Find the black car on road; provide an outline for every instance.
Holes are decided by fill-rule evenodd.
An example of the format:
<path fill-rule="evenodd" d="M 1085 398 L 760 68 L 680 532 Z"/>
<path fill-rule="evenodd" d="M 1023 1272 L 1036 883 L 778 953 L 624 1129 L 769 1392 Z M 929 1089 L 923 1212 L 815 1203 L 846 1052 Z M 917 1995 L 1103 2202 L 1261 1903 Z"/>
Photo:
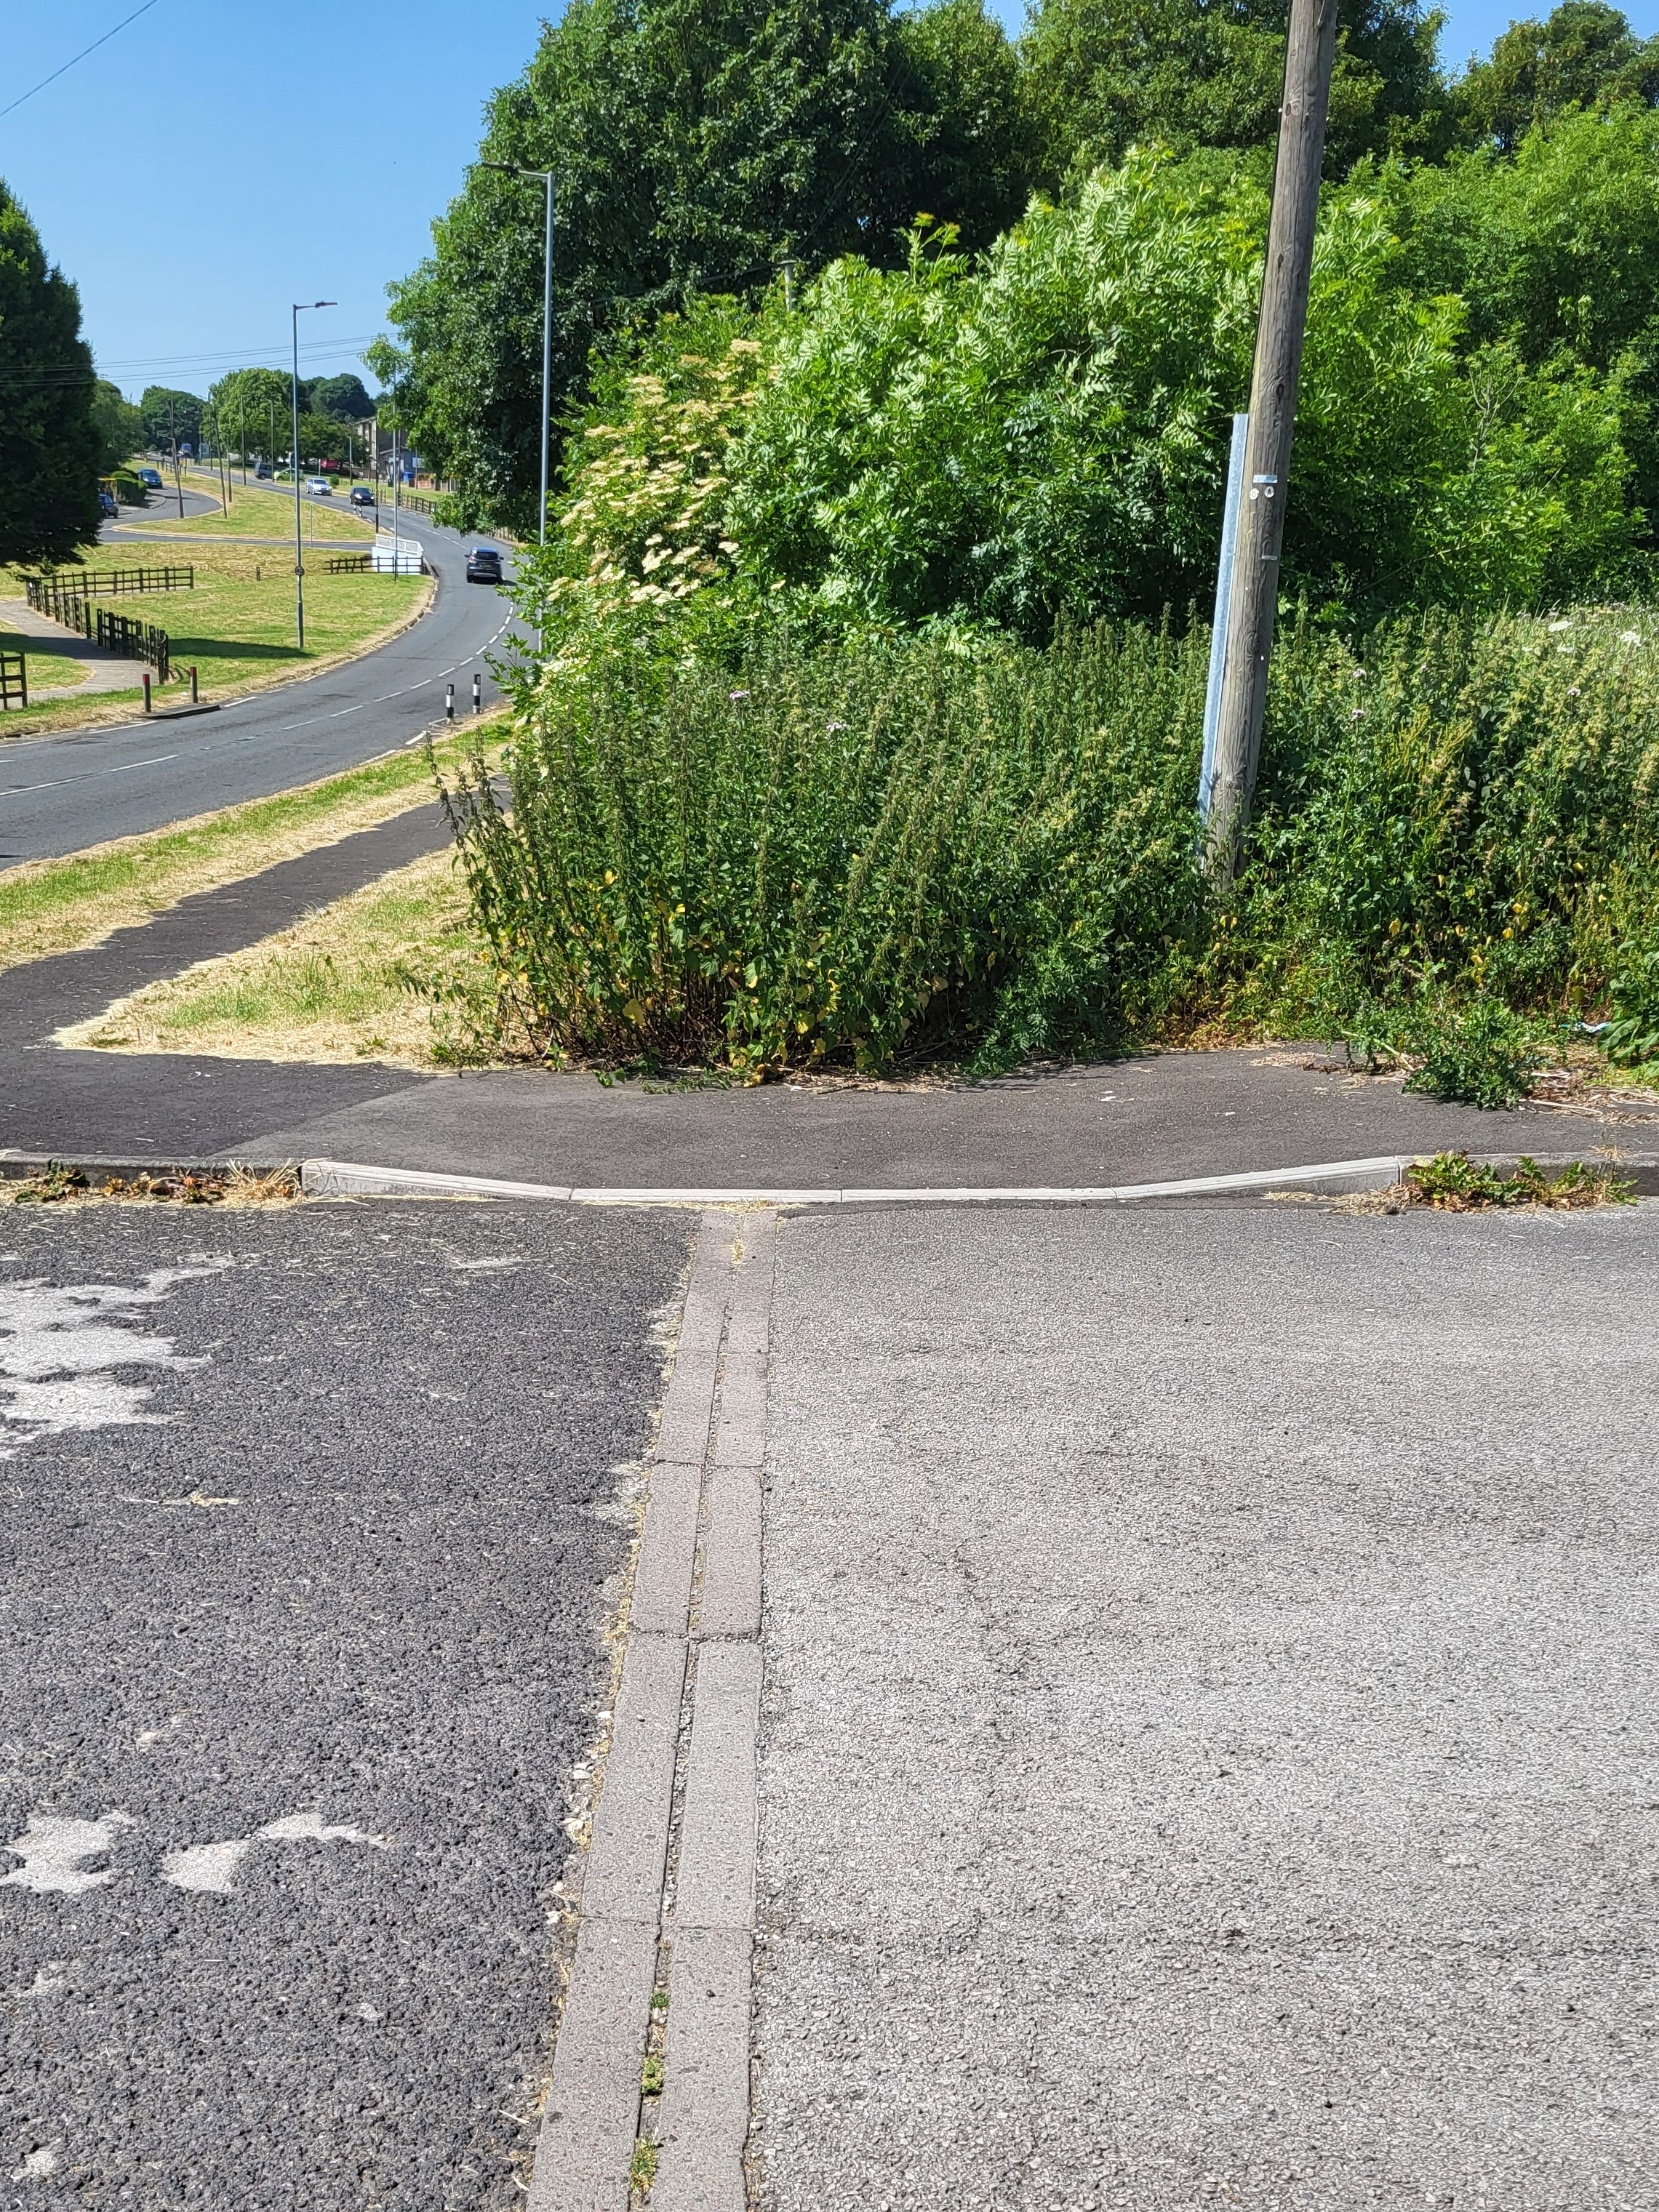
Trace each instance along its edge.
<path fill-rule="evenodd" d="M 465 574 L 468 581 L 500 585 L 503 580 L 502 557 L 499 551 L 489 548 L 477 548 L 472 550 L 467 559 Z"/>
<path fill-rule="evenodd" d="M 353 487 L 349 495 L 350 503 L 361 507 L 378 505 L 378 495 L 373 487 L 359 484 Z"/>

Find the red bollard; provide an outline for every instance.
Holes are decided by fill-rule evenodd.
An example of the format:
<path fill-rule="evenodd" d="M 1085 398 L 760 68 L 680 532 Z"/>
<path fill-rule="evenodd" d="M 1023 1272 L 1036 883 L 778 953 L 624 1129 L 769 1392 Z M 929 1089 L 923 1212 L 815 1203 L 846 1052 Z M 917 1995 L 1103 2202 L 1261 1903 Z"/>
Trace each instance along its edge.
<path fill-rule="evenodd" d="M 142 674 L 143 711 L 147 714 L 152 712 L 151 679 L 149 672 L 146 669 Z"/>

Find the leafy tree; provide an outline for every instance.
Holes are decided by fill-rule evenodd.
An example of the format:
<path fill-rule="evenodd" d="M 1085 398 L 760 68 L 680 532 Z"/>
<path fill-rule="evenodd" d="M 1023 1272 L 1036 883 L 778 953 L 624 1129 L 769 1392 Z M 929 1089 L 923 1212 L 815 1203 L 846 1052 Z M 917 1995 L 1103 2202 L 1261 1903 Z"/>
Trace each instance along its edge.
<path fill-rule="evenodd" d="M 1020 47 L 1024 96 L 1039 148 L 1039 168 L 1051 189 L 1121 158 L 1129 146 L 1160 141 L 1183 153 L 1201 146 L 1243 149 L 1272 144 L 1282 95 L 1288 0 L 1129 0 L 1106 8 L 1097 0 L 1039 0 Z M 1446 95 L 1436 55 L 1441 17 L 1411 0 L 1340 0 L 1340 27 L 1327 139 L 1327 170 L 1341 174 L 1361 155 L 1404 147 L 1431 150 L 1444 140 Z"/>
<path fill-rule="evenodd" d="M 1643 41 L 1634 35 L 1623 12 L 1601 0 L 1563 0 L 1543 23 L 1530 19 L 1513 23 L 1495 42 L 1489 59 L 1473 64 L 1456 87 L 1454 106 L 1466 141 L 1512 153 L 1534 125 L 1547 124 L 1573 107 L 1587 108 L 1633 100 L 1652 106 L 1659 99 L 1659 36 Z"/>
<path fill-rule="evenodd" d="M 97 493 L 101 440 L 94 411 L 94 380 L 90 351 L 80 335 L 80 306 L 76 287 L 46 261 L 37 232 L 24 210 L 0 179 L 0 563 L 59 562 L 73 559 L 78 548 L 96 543 L 100 520 Z"/>
<path fill-rule="evenodd" d="M 222 440 L 229 447 L 271 459 L 288 450 L 291 437 L 291 390 L 289 373 L 271 368 L 251 368 L 231 372 L 214 385 L 208 398 Z"/>
<path fill-rule="evenodd" d="M 1623 414 L 1622 440 L 1632 464 L 1632 499 L 1647 514 L 1650 543 L 1659 518 L 1659 112 L 1627 103 L 1609 110 L 1567 112 L 1551 125 L 1530 129 L 1511 158 L 1490 147 L 1453 157 L 1443 167 L 1393 165 L 1355 179 L 1355 188 L 1379 198 L 1402 243 L 1396 266 L 1400 281 L 1423 295 L 1455 292 L 1465 304 L 1462 344 L 1472 349 L 1502 342 L 1528 364 L 1541 366 L 1564 352 L 1615 378 Z"/>
<path fill-rule="evenodd" d="M 119 465 L 129 461 L 143 443 L 143 421 L 139 409 L 125 400 L 118 386 L 106 380 L 98 379 L 94 388 L 92 411 L 100 439 L 99 474 L 107 476 Z"/>
<path fill-rule="evenodd" d="M 986 621 L 1040 637 L 1059 619 L 1156 613 L 1201 595 L 1212 583 L 1228 417 L 1247 392 L 1267 204 L 1254 186 L 1194 185 L 1190 168 L 1142 154 L 1085 185 L 1073 206 L 1038 207 L 977 266 L 917 242 L 908 270 L 884 273 L 848 258 L 828 270 L 787 331 L 735 457 L 725 526 L 757 580 L 781 579 L 830 617 L 854 623 Z M 1381 209 L 1356 191 L 1331 198 L 1317 241 L 1286 536 L 1285 585 L 1364 618 L 1399 605 L 1539 603 L 1618 573 L 1630 541 L 1618 383 L 1565 357 L 1533 368 L 1503 339 L 1467 350 L 1459 301 L 1417 296 L 1398 280 L 1399 246 Z"/>
<path fill-rule="evenodd" d="M 1025 185 L 1006 40 L 976 0 L 951 0 L 940 20 L 896 21 L 885 0 L 573 0 L 520 78 L 492 98 L 480 160 L 556 171 L 556 224 L 553 377 L 556 409 L 580 398 L 593 343 L 700 291 L 756 296 L 789 254 L 808 272 L 848 249 L 890 262 L 898 234 L 919 209 L 963 222 L 971 243 L 984 243 L 1018 208 Z M 391 294 L 410 360 L 404 389 L 414 443 L 479 509 L 532 526 L 541 415 L 542 201 L 536 182 L 478 167 L 434 230 L 434 253 Z"/>
<path fill-rule="evenodd" d="M 344 462 L 348 456 L 349 434 L 346 423 L 332 415 L 313 410 L 302 412 L 299 422 L 300 453 L 301 466 L 326 460 Z"/>
<path fill-rule="evenodd" d="M 175 438 L 179 445 L 199 443 L 204 399 L 190 392 L 153 385 L 143 391 L 139 404 L 145 441 L 149 447 L 169 451 Z"/>
<path fill-rule="evenodd" d="M 360 378 L 354 374 L 342 374 L 313 380 L 306 394 L 305 404 L 311 410 L 346 422 L 365 421 L 374 414 L 374 404 Z"/>

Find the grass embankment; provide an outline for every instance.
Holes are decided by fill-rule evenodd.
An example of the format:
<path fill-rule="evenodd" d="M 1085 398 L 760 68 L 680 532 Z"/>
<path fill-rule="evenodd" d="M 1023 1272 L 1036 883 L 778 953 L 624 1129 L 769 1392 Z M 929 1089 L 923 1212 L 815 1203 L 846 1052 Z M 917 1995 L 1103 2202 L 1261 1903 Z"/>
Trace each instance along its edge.
<path fill-rule="evenodd" d="M 60 859 L 22 863 L 0 874 L 0 969 L 100 944 L 117 929 L 138 925 L 188 896 L 250 877 L 268 866 L 365 830 L 420 804 L 432 793 L 425 751 L 412 747 L 316 783 L 176 823 L 163 830 L 110 842 Z M 440 762 L 454 755 L 451 746 L 440 751 Z"/>
<path fill-rule="evenodd" d="M 58 1044 L 149 1053 L 171 1051 L 317 1063 L 372 1060 L 417 1069 L 483 1064 L 495 1055 L 496 995 L 487 948 L 473 921 L 453 852 L 445 850 L 398 870 L 246 950 L 217 958 L 118 1003 L 94 1019 L 58 1033 Z"/>
<path fill-rule="evenodd" d="M 230 508 L 208 514 L 187 514 L 180 520 L 170 486 L 160 493 L 152 490 L 148 507 L 121 510 L 120 527 L 143 529 L 160 536 L 181 532 L 193 536 L 276 538 L 291 544 L 294 527 L 294 501 L 291 489 L 252 482 L 246 487 L 233 477 Z M 373 520 L 351 507 L 344 487 L 327 502 L 302 498 L 300 509 L 307 543 L 347 539 L 366 544 L 375 535 Z M 185 471 L 185 489 L 219 500 L 222 495 L 220 481 L 214 471 Z M 88 552 L 89 565 L 106 548 Z"/>
<path fill-rule="evenodd" d="M 295 647 L 293 561 L 281 549 L 231 545 L 154 546 L 129 541 L 93 549 L 85 565 L 94 571 L 169 563 L 194 567 L 193 590 L 124 595 L 104 601 L 112 610 L 165 629 L 171 641 L 174 680 L 154 690 L 157 705 L 176 705 L 188 696 L 188 666 L 196 665 L 201 699 L 222 700 L 307 673 L 370 648 L 406 624 L 430 599 L 431 579 L 356 572 L 329 575 L 324 553 L 308 557 L 306 581 L 306 651 Z M 126 717 L 142 700 L 141 664 L 134 661 L 131 688 L 43 702 L 0 718 L 0 739 Z M 22 598 L 24 571 L 0 569 L 0 599 Z M 44 684 L 52 680 L 46 655 L 36 653 L 31 662 L 31 676 Z M 28 653 L 30 639 L 0 629 L 0 645 Z"/>

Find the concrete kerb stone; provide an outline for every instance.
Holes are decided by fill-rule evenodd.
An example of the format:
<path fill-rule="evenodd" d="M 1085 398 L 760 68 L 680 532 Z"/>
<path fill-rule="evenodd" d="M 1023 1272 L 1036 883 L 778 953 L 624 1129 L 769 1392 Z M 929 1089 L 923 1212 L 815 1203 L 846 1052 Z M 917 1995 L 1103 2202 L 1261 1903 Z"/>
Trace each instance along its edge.
<path fill-rule="evenodd" d="M 653 2212 L 745 2212 L 747 2202 L 744 2161 L 749 2129 L 752 1986 L 752 1936 L 747 1929 L 682 1929 L 676 1936 L 673 1957 L 673 1999 L 668 2017 L 659 2141 L 661 2162 L 651 2200 Z"/>
<path fill-rule="evenodd" d="M 647 1493 L 611 1733 L 582 1885 L 574 1958 L 529 2194 L 530 2212 L 627 2212 L 654 1990 L 665 1974 L 670 1999 L 653 2203 L 665 2212 L 744 2212 L 761 1694 L 759 1449 L 764 1445 L 766 1366 L 776 1216 L 706 1213 L 700 1225 Z M 743 1464 L 721 1466 L 710 1447 L 718 1410 L 719 1432 L 743 1453 Z M 688 1729 L 683 1726 L 688 1664 L 694 1641 L 698 1655 Z M 684 1774 L 684 1808 L 671 1869 L 677 1778 Z M 694 1613 L 698 1530 L 702 1533 L 704 1587 Z"/>
<path fill-rule="evenodd" d="M 582 1885 L 574 1950 L 528 2196 L 530 2212 L 626 2212 L 639 2130 L 642 2072 L 661 1944 L 663 1895 L 679 1750 L 698 1514 L 732 1265 L 731 1230 L 714 1218 L 700 1224 L 647 1496 L 622 1668 Z"/>
<path fill-rule="evenodd" d="M 700 1188 L 538 1185 L 430 1171 L 398 1170 L 313 1159 L 301 1164 L 301 1188 L 313 1196 L 424 1195 L 529 1198 L 580 1205 L 794 1209 L 823 1206 L 1103 1206 L 1161 1201 L 1250 1200 L 1293 1188 L 1314 1194 L 1340 1195 L 1399 1181 L 1419 1154 L 1378 1156 L 1118 1186 L 994 1186 L 820 1188 L 748 1186 L 712 1190 Z M 1659 1195 L 1659 1154 L 1607 1155 L 1607 1164 L 1632 1183 L 1638 1196 Z M 1562 1168 L 1582 1158 L 1582 1152 L 1540 1152 L 1531 1156 L 1541 1168 Z M 1474 1154 L 1476 1163 L 1504 1173 L 1515 1169 L 1518 1155 Z"/>

